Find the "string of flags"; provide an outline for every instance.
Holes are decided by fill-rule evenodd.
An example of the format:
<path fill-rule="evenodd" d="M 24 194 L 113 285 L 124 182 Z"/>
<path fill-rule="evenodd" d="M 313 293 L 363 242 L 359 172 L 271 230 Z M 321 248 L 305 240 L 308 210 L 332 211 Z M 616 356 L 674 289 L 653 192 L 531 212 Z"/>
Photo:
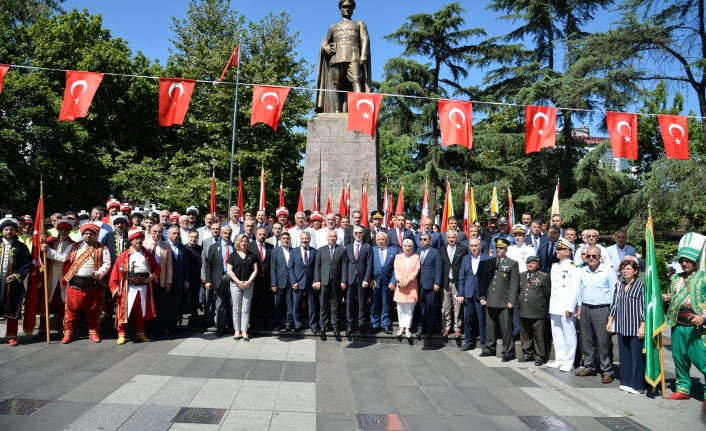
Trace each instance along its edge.
<path fill-rule="evenodd" d="M 473 145 L 472 108 L 474 103 L 491 103 L 448 99 L 436 99 L 437 103 L 442 146 L 459 145 L 471 150 Z M 105 73 L 66 70 L 66 82 L 62 106 L 58 121 L 72 121 L 86 116 L 94 96 L 104 77 Z M 195 84 L 200 80 L 160 77 L 159 104 L 159 126 L 182 125 L 186 116 Z M 537 152 L 544 148 L 554 148 L 556 144 L 556 106 L 526 106 L 526 131 L 525 154 Z M 268 124 L 275 132 L 280 121 L 280 116 L 290 90 L 298 87 L 240 84 L 253 87 L 251 126 L 260 123 Z M 614 157 L 638 160 L 638 142 L 637 113 L 606 112 L 606 121 Z M 348 130 L 361 132 L 375 138 L 378 116 L 383 97 L 406 97 L 397 95 L 348 92 Z M 667 158 L 685 160 L 689 157 L 688 116 L 658 114 L 657 118 Z M 239 46 L 237 45 L 218 82 L 222 80 L 229 67 L 238 65 Z M 11 67 L 29 68 L 25 66 L 0 64 L 0 94 L 4 77 Z M 112 75 L 129 76 L 133 75 L 108 74 Z M 504 104 L 514 106 L 522 105 Z"/>

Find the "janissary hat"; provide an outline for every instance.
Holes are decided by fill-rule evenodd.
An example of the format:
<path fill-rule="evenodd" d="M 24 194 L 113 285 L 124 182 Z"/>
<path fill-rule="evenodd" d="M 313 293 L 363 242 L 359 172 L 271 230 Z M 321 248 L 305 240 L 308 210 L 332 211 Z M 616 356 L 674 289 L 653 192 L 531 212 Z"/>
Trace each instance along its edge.
<path fill-rule="evenodd" d="M 310 217 L 310 221 L 312 221 L 312 222 L 316 220 L 321 221 L 323 221 L 323 217 L 322 213 L 318 211 L 315 211 L 311 213 Z"/>
<path fill-rule="evenodd" d="M 79 220 L 85 220 L 90 219 L 90 215 L 87 211 L 83 210 L 81 210 L 77 215 Z"/>
<path fill-rule="evenodd" d="M 79 230 L 81 234 L 85 233 L 87 231 L 91 231 L 98 235 L 100 231 L 100 227 L 98 224 L 91 222 L 90 222 L 82 224 L 79 228 Z"/>
<path fill-rule="evenodd" d="M 706 244 L 706 236 L 691 232 L 689 232 L 683 236 L 679 243 L 679 247 L 677 257 L 678 259 L 685 258 L 696 263 L 701 263 L 701 259 L 705 242 Z"/>
<path fill-rule="evenodd" d="M 170 215 L 170 221 L 178 220 L 176 221 L 178 221 L 181 215 L 180 213 L 176 212 L 172 212 Z"/>
<path fill-rule="evenodd" d="M 106 203 L 106 209 L 108 209 L 108 210 L 113 207 L 120 209 L 121 205 L 120 201 L 117 199 L 116 199 L 112 198 L 114 199 L 109 199 Z"/>
<path fill-rule="evenodd" d="M 24 224 L 34 224 L 33 221 L 32 217 L 29 215 L 24 215 L 20 217 L 22 219 Z"/>
<path fill-rule="evenodd" d="M 276 217 L 278 217 L 281 215 L 289 216 L 289 211 L 286 206 L 285 208 L 284 206 L 282 207 L 277 208 L 276 213 Z"/>
<path fill-rule="evenodd" d="M 11 214 L 7 214 L 4 218 L 0 220 L 0 231 L 6 227 L 7 226 L 13 226 L 17 232 L 19 229 L 19 224 L 18 220 L 13 218 Z"/>
<path fill-rule="evenodd" d="M 127 223 L 125 224 L 129 224 L 129 222 L 128 218 L 124 213 L 120 212 L 119 212 L 114 215 L 110 217 L 111 221 L 111 222 L 114 226 L 117 222 L 121 221 Z"/>
<path fill-rule="evenodd" d="M 67 216 L 63 216 L 56 219 L 56 228 L 59 229 L 65 228 L 72 229 L 74 224 L 74 220 Z"/>
<path fill-rule="evenodd" d="M 145 238 L 145 232 L 144 228 L 140 227 L 133 227 L 128 230 L 128 237 L 129 241 L 131 241 L 136 238 L 140 237 Z"/>
<path fill-rule="evenodd" d="M 199 212 L 197 208 L 195 206 L 191 206 L 186 209 L 186 213 L 185 213 L 187 216 L 193 214 L 194 214 L 197 216 L 198 216 Z"/>
<path fill-rule="evenodd" d="M 144 215 L 143 213 L 144 209 L 138 206 L 134 208 L 130 215 L 130 218 L 135 217 L 139 217 L 143 219 L 144 219 Z"/>

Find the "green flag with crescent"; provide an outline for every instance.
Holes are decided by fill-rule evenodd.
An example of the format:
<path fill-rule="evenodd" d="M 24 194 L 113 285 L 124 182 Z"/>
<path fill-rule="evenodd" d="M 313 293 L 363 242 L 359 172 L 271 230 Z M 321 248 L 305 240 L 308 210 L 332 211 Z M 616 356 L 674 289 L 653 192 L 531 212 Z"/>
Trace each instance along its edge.
<path fill-rule="evenodd" d="M 646 227 L 646 242 L 647 246 L 646 257 L 645 300 L 646 311 L 645 316 L 645 337 L 644 352 L 646 356 L 645 380 L 653 387 L 653 393 L 657 386 L 664 377 L 660 362 L 659 350 L 660 346 L 659 338 L 666 324 L 661 289 L 655 252 L 653 227 L 651 214 L 650 213 Z"/>

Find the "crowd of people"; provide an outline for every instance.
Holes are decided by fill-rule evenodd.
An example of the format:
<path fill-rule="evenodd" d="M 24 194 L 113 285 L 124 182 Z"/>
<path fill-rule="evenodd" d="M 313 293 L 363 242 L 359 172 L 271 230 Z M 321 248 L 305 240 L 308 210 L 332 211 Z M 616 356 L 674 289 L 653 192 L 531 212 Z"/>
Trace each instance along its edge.
<path fill-rule="evenodd" d="M 181 213 L 136 208 L 111 198 L 105 208 L 51 215 L 51 227 L 38 245 L 31 242 L 35 222 L 28 216 L 1 219 L 3 239 L 0 249 L 0 289 L 9 345 L 15 345 L 33 246 L 47 255 L 48 309 L 44 307 L 44 288 L 38 292 L 37 314 L 54 313 L 63 344 L 72 342 L 77 322 L 85 312 L 91 342 L 100 342 L 100 320 L 114 319 L 118 345 L 126 342 L 129 320 L 133 320 L 136 341 L 145 342 L 181 331 L 186 306 L 189 327 L 215 328 L 217 337 L 232 333 L 235 340 L 250 341 L 250 328 L 268 331 L 311 331 L 315 336 L 387 333 L 402 338 L 440 336 L 459 338 L 462 352 L 481 347 L 480 357 L 495 357 L 500 349 L 502 362 L 516 360 L 557 369 L 584 377 L 599 376 L 603 384 L 613 383 L 613 334 L 617 334 L 620 363 L 620 390 L 635 394 L 646 391 L 644 339 L 645 327 L 644 262 L 628 242 L 625 230 L 615 232 L 613 246 L 598 245 L 598 231 L 591 229 L 580 232 L 564 225 L 560 214 L 553 214 L 549 221 L 523 213 L 518 224 L 511 226 L 506 218 L 490 212 L 485 229 L 477 220 L 464 230 L 455 216 L 448 219 L 448 231 L 438 232 L 429 218 L 424 218 L 416 232 L 406 214 L 393 215 L 390 228 L 383 228 L 384 213 L 372 211 L 370 226 L 362 225 L 363 213 L 354 210 L 350 216 L 297 211 L 291 225 L 289 209 L 281 206 L 274 214 L 231 207 L 228 213 L 206 214 L 200 223 L 198 209 L 192 206 Z M 681 241 L 677 256 L 683 272 L 671 276 L 664 299 L 668 325 L 672 326 L 672 347 L 677 377 L 676 389 L 670 399 L 690 398 L 690 364 L 706 374 L 706 273 L 700 268 L 706 237 L 690 232 Z M 48 330 L 42 316 L 35 338 L 44 339 Z M 521 340 L 521 352 L 516 352 L 515 340 Z M 548 361 L 552 342 L 555 360 Z"/>

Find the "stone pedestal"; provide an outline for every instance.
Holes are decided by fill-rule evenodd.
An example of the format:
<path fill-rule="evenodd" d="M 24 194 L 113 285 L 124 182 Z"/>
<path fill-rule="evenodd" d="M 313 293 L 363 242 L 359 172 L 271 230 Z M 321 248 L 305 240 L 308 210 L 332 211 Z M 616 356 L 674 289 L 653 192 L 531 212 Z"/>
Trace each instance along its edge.
<path fill-rule="evenodd" d="M 362 177 L 367 174 L 368 178 L 368 214 L 379 208 L 378 180 L 379 176 L 379 135 L 374 138 L 362 133 L 348 131 L 348 114 L 320 114 L 308 122 L 306 154 L 305 158 L 303 192 L 305 209 L 312 209 L 317 170 L 321 172 L 321 211 L 325 211 L 330 188 L 332 188 L 332 208 L 334 213 L 338 212 L 342 178 L 346 183 L 350 175 L 351 187 L 351 211 L 360 209 L 362 193 Z"/>

